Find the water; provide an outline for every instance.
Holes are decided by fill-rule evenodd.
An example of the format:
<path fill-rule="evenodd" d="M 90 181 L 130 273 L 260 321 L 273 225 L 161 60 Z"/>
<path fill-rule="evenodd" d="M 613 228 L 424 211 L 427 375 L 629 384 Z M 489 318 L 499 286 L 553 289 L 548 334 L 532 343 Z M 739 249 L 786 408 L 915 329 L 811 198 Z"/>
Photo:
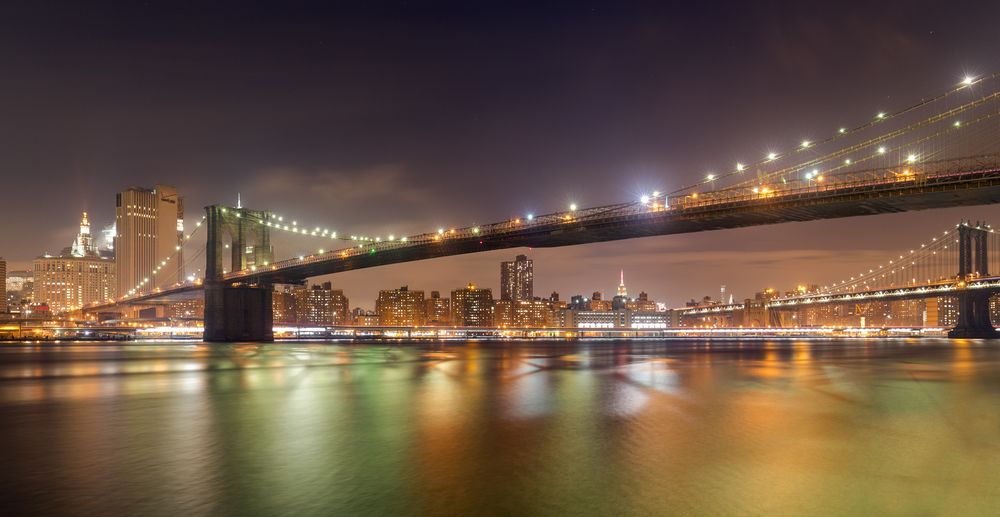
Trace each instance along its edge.
<path fill-rule="evenodd" d="M 517 515 L 784 514 L 995 515 L 1000 503 L 1000 343 L 969 341 L 833 341 L 508 343 L 211 345 L 174 343 L 0 345 L 0 506 L 6 514 L 255 515 Z"/>

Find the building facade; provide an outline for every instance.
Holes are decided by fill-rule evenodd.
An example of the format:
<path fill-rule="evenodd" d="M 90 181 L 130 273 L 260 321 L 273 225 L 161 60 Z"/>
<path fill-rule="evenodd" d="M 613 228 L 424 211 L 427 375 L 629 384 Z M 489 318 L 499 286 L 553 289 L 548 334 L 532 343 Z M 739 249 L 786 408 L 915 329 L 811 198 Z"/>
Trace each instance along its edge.
<path fill-rule="evenodd" d="M 118 273 L 117 292 L 121 295 L 147 292 L 154 287 L 183 280 L 183 201 L 174 187 L 159 185 L 152 189 L 132 187 L 116 195 L 116 206 L 114 247 L 116 267 Z"/>
<path fill-rule="evenodd" d="M 453 321 L 456 326 L 477 327 L 493 327 L 493 303 L 492 290 L 479 288 L 470 283 L 466 288 L 453 290 L 451 294 L 452 312 Z"/>
<path fill-rule="evenodd" d="M 116 290 L 116 265 L 113 260 L 96 257 L 41 257 L 33 260 L 33 303 L 47 305 L 52 313 L 59 313 L 78 309 L 94 303 L 102 303 L 114 299 Z"/>
<path fill-rule="evenodd" d="M 494 302 L 493 321 L 494 326 L 501 328 L 546 328 L 558 326 L 558 320 L 553 302 L 538 299 L 534 300 L 498 300 Z"/>
<path fill-rule="evenodd" d="M 7 280 L 6 261 L 0 256 L 0 313 L 5 313 L 9 312 L 9 308 L 7 294 Z"/>
<path fill-rule="evenodd" d="M 425 301 L 426 305 L 426 310 L 427 324 L 434 326 L 444 326 L 451 325 L 451 307 L 449 298 L 441 298 L 439 291 L 432 291 L 430 297 Z"/>
<path fill-rule="evenodd" d="M 426 307 L 424 291 L 420 290 L 409 290 L 407 285 L 397 289 L 380 291 L 376 303 L 375 311 L 378 316 L 380 326 L 421 326 L 426 324 Z"/>
<path fill-rule="evenodd" d="M 500 292 L 500 300 L 530 300 L 534 297 L 533 292 L 533 261 L 523 254 L 517 255 L 514 261 L 505 261 L 501 263 Z"/>

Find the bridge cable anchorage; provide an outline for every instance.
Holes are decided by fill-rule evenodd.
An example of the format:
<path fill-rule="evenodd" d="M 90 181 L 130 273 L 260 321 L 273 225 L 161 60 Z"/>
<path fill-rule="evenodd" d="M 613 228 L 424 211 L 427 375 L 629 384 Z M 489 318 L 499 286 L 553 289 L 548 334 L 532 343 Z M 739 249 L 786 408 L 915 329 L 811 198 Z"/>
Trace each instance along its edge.
<path fill-rule="evenodd" d="M 781 159 L 804 153 L 812 153 L 824 145 L 843 139 L 849 139 L 866 130 L 881 127 L 891 120 L 915 113 L 923 108 L 948 99 L 960 93 L 972 91 L 972 86 L 980 86 L 1000 76 L 1000 71 L 980 78 L 966 81 L 935 96 L 889 114 L 883 114 L 851 129 L 841 128 L 833 136 L 817 141 L 805 141 L 794 150 L 782 153 L 770 152 L 765 158 L 746 164 L 737 164 L 736 170 L 721 175 L 713 174 L 708 176 L 706 180 L 677 189 L 669 193 L 668 197 L 687 192 L 710 183 L 714 186 L 716 182 L 735 177 L 745 178 L 734 186 L 718 190 L 713 189 L 701 195 L 703 199 L 714 192 L 721 193 L 727 191 L 731 195 L 743 189 L 754 189 L 753 185 L 770 182 L 775 184 L 763 189 L 773 191 L 791 182 L 815 185 L 829 179 L 830 173 L 842 170 L 859 162 L 857 158 L 840 159 L 868 146 L 875 146 L 879 149 L 859 161 L 872 161 L 880 157 L 893 156 L 895 151 L 906 152 L 904 147 L 917 145 L 918 142 L 907 142 L 890 149 L 877 145 L 935 124 L 948 124 L 954 131 L 964 127 L 967 123 L 956 118 L 960 114 L 973 109 L 982 107 L 1000 96 L 1000 92 L 992 92 L 956 107 L 932 115 L 916 122 L 905 125 L 901 128 L 823 155 L 815 156 L 801 163 L 765 173 L 759 169 L 778 163 Z M 913 162 L 926 160 L 933 153 L 920 153 L 895 165 L 905 165 L 906 161 Z M 745 179 L 747 171 L 757 174 L 758 178 Z M 828 166 L 822 165 L 833 160 L 839 161 L 838 165 Z M 675 196 L 679 202 L 689 195 Z M 937 136 L 947 135 L 952 132 L 939 132 Z"/>

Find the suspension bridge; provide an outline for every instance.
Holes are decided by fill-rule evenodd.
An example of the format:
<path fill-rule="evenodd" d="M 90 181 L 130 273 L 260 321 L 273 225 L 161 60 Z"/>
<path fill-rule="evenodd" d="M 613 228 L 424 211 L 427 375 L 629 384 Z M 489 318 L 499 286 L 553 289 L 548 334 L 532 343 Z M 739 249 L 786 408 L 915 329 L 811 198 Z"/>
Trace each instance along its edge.
<path fill-rule="evenodd" d="M 759 300 L 747 300 L 742 303 L 724 303 L 680 309 L 680 317 L 691 321 L 706 320 L 711 317 L 755 312 L 759 319 L 780 326 L 780 312 L 837 304 L 861 304 L 903 300 L 954 297 L 958 299 L 958 320 L 954 329 L 948 334 L 952 337 L 998 337 L 990 318 L 989 298 L 1000 290 L 1000 276 L 989 272 L 1000 270 L 1000 238 L 992 227 L 984 223 L 961 222 L 954 228 L 932 237 L 918 246 L 860 272 L 855 276 L 824 286 L 816 292 Z"/>
<path fill-rule="evenodd" d="M 783 150 L 768 151 L 758 159 L 734 164 L 725 172 L 705 174 L 701 180 L 668 192 L 652 192 L 629 202 L 586 208 L 571 205 L 568 209 L 539 215 L 525 214 L 489 224 L 452 227 L 415 235 L 373 237 L 340 233 L 324 225 L 304 225 L 271 211 L 212 204 L 187 240 L 205 226 L 207 233 L 204 246 L 187 257 L 205 257 L 204 275 L 180 281 L 167 265 L 174 257 L 167 258 L 151 274 L 118 299 L 88 307 L 86 311 L 102 311 L 119 304 L 139 304 L 204 290 L 206 341 L 271 340 L 271 292 L 275 283 L 302 283 L 310 277 L 405 262 L 517 247 L 553 247 L 751 226 L 997 203 L 1000 199 L 1000 81 L 999 73 L 977 78 L 970 77 L 936 95 L 892 112 L 878 112 L 861 124 L 836 128 L 822 139 L 804 139 Z M 323 248 L 276 261 L 270 233 L 284 232 L 319 241 Z M 989 335 L 993 328 L 979 318 L 980 295 L 963 295 L 969 319 L 956 335 Z M 961 260 L 949 278 L 958 278 L 954 283 L 899 286 L 894 297 L 919 289 L 944 289 L 943 285 L 955 286 L 971 273 Z M 848 283 L 831 289 L 854 287 L 855 291 L 822 293 L 827 297 L 887 294 L 868 277 L 869 284 Z M 990 292 L 984 263 L 980 276 L 961 286 L 965 293 Z M 826 302 L 817 297 L 775 301 L 774 306 Z M 980 250 L 976 240 L 971 249 Z"/>

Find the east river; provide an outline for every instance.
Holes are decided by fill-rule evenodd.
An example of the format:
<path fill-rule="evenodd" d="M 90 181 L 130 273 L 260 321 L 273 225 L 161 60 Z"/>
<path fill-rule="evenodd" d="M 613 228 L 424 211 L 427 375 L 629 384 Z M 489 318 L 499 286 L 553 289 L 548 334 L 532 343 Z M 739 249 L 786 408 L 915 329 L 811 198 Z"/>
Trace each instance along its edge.
<path fill-rule="evenodd" d="M 979 341 L 846 339 L 834 341 L 650 341 L 559 343 L 523 342 L 219 345 L 184 343 L 88 343 L 0 344 L 0 506 L 6 515 L 669 515 L 995 515 L 1000 507 L 1000 343 Z"/>

